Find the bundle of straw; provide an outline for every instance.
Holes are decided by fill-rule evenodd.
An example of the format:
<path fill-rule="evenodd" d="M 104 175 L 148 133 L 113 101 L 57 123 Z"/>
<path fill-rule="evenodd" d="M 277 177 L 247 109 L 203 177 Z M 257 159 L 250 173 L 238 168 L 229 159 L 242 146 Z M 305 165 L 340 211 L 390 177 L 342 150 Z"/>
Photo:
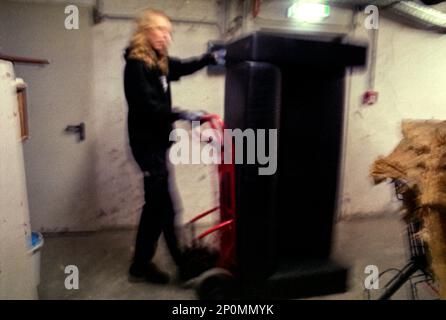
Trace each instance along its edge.
<path fill-rule="evenodd" d="M 446 121 L 426 120 L 403 121 L 402 128 L 403 138 L 395 149 L 387 156 L 378 158 L 371 167 L 370 174 L 375 183 L 380 183 L 388 178 L 406 181 L 410 189 L 403 192 L 403 204 L 406 211 L 405 220 L 409 221 L 414 218 L 421 219 L 423 228 L 420 235 L 427 245 L 430 267 L 440 287 L 440 299 L 446 299 Z"/>

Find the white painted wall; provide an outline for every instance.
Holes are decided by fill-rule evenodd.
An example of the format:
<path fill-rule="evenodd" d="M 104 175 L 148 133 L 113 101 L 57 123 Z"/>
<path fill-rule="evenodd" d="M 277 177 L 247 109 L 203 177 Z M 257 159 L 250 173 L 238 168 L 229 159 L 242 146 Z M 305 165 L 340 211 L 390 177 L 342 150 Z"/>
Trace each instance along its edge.
<path fill-rule="evenodd" d="M 361 102 L 362 95 L 367 88 L 367 73 L 354 73 L 351 80 L 351 91 L 348 100 L 348 116 L 347 143 L 343 194 L 341 200 L 341 213 L 344 218 L 361 215 L 370 215 L 395 211 L 401 205 L 395 198 L 392 185 L 384 184 L 373 186 L 368 174 L 370 166 L 378 156 L 389 154 L 401 139 L 400 124 L 403 119 L 446 119 L 446 91 L 444 85 L 446 81 L 446 35 L 414 29 L 381 17 L 380 21 L 376 73 L 376 89 L 379 93 L 378 103 L 371 106 L 363 106 Z M 363 26 L 363 15 L 352 38 L 357 39 L 367 39 L 368 35 Z"/>
<path fill-rule="evenodd" d="M 20 140 L 20 123 L 18 113 L 15 79 L 12 63 L 0 60 L 0 191 L 0 299 L 37 299 L 37 290 L 33 275 L 32 256 L 28 252 L 29 248 L 30 226 L 25 176 L 22 144 Z"/>
<path fill-rule="evenodd" d="M 17 64 L 16 73 L 28 83 L 30 130 L 30 140 L 24 144 L 25 159 L 32 227 L 38 231 L 60 231 L 94 229 L 98 220 L 94 218 L 99 210 L 98 206 L 95 171 L 95 150 L 97 149 L 96 128 L 93 117 L 94 103 L 92 99 L 93 83 L 92 50 L 92 32 L 87 29 L 89 20 L 85 8 L 81 8 L 81 29 L 77 31 L 69 31 L 64 28 L 64 7 L 60 5 L 26 4 L 3 1 L 0 5 L 0 18 L 5 28 L 1 28 L 0 35 L 3 52 L 14 55 L 44 58 L 51 62 L 47 67 Z M 66 125 L 79 124 L 82 120 L 86 123 L 87 141 L 78 144 L 75 136 L 63 133 Z"/>

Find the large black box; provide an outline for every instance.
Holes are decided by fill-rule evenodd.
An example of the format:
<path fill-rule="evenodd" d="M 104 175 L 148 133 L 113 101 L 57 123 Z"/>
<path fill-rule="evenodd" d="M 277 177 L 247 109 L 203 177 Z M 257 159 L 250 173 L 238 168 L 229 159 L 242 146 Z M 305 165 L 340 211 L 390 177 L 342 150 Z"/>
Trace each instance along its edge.
<path fill-rule="evenodd" d="M 238 274 L 244 295 L 253 297 L 291 298 L 345 291 L 347 270 L 330 260 L 333 220 L 336 207 L 338 175 L 340 166 L 344 102 L 345 69 L 349 66 L 363 66 L 366 60 L 366 47 L 324 41 L 302 40 L 285 35 L 257 32 L 227 45 L 227 61 L 225 99 L 225 124 L 227 129 L 277 129 L 277 171 L 270 175 L 259 175 L 260 164 L 236 164 L 236 217 Z"/>

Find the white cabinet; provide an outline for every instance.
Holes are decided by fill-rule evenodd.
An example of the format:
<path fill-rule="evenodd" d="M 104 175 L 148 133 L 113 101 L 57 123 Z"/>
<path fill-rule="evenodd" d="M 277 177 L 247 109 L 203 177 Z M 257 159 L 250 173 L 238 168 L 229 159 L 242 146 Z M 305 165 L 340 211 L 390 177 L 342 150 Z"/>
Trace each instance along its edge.
<path fill-rule="evenodd" d="M 20 117 L 18 109 L 16 81 L 13 66 L 10 62 L 0 60 L 0 299 L 37 299 L 37 289 L 33 272 L 32 257 L 29 253 L 29 240 L 31 233 L 26 185 L 23 154 L 20 129 Z"/>

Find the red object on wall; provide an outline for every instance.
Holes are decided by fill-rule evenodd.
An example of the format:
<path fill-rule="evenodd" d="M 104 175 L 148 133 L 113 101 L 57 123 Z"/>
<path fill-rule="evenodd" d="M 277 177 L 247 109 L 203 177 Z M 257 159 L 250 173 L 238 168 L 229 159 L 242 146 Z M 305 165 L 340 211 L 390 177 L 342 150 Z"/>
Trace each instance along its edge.
<path fill-rule="evenodd" d="M 258 15 L 260 11 L 261 0 L 255 0 L 253 4 L 253 18 L 256 18 Z"/>
<path fill-rule="evenodd" d="M 376 91 L 369 90 L 365 92 L 363 96 L 363 104 L 372 105 L 376 103 L 378 99 L 378 92 Z"/>

